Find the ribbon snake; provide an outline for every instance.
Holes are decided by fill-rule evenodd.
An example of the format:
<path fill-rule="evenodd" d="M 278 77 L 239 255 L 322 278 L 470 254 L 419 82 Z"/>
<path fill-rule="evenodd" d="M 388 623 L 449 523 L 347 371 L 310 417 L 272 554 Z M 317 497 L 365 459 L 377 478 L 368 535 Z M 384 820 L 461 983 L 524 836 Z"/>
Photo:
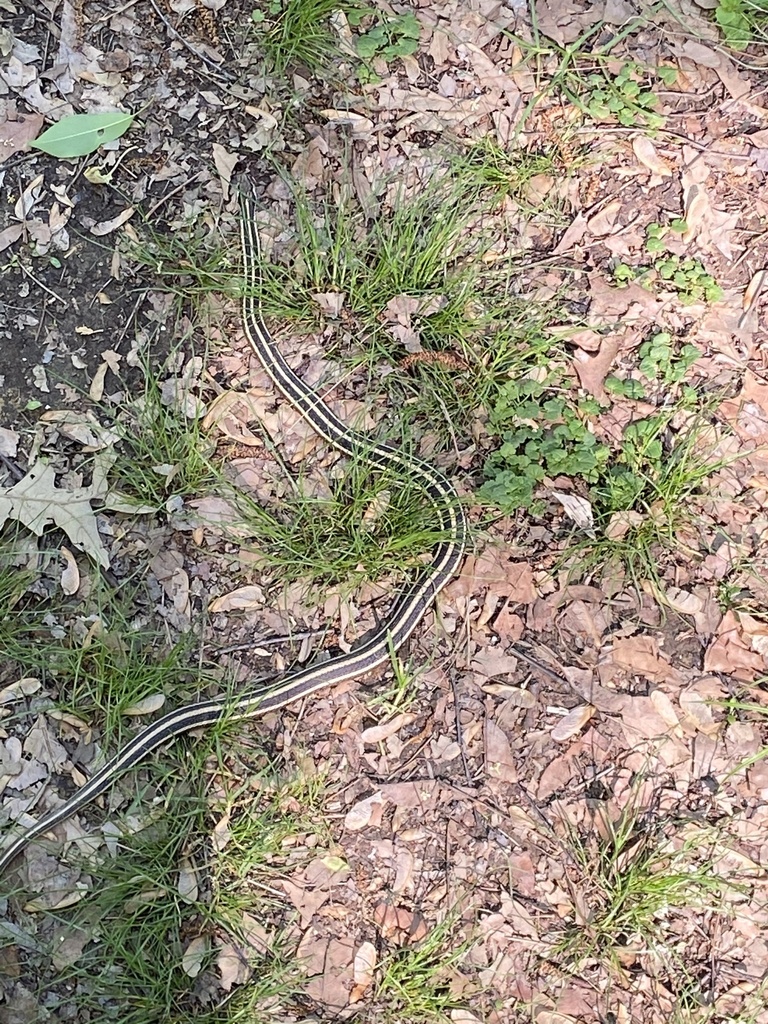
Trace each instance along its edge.
<path fill-rule="evenodd" d="M 137 764 L 163 744 L 191 730 L 212 725 L 226 716 L 246 718 L 273 711 L 325 688 L 368 673 L 387 663 L 392 655 L 412 634 L 436 595 L 456 573 L 464 553 L 466 534 L 465 516 L 453 485 L 433 466 L 390 445 L 375 442 L 346 426 L 292 369 L 276 347 L 262 319 L 260 298 L 260 252 L 253 197 L 249 187 L 241 195 L 241 238 L 244 273 L 242 316 L 245 335 L 252 349 L 279 392 L 302 415 L 318 435 L 343 454 L 365 460 L 375 471 L 395 470 L 414 480 L 434 509 L 439 523 L 438 541 L 433 547 L 431 561 L 418 571 L 395 598 L 389 618 L 362 644 L 319 664 L 309 665 L 272 682 L 245 690 L 234 698 L 208 699 L 184 706 L 161 717 L 130 740 L 122 751 L 102 766 L 70 799 L 48 813 L 13 839 L 0 855 L 0 874 L 32 842 L 106 792 L 116 777 Z"/>

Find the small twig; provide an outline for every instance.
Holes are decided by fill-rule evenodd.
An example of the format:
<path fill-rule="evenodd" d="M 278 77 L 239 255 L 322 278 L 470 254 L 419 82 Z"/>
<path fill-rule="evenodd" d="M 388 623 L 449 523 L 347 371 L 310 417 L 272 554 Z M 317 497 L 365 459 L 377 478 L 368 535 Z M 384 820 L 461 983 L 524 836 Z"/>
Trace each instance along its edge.
<path fill-rule="evenodd" d="M 570 685 L 567 679 L 557 673 L 532 656 L 523 651 L 519 645 L 516 643 L 511 646 L 510 650 L 513 655 L 519 657 L 533 667 L 546 675 L 553 680 L 567 687 Z"/>
<path fill-rule="evenodd" d="M 0 461 L 6 468 L 13 478 L 17 481 L 19 481 L 24 478 L 25 474 L 18 464 L 13 461 L 2 453 L 0 453 Z"/>
<path fill-rule="evenodd" d="M 261 646 L 270 646 L 302 640 L 314 637 L 323 633 L 323 630 L 311 630 L 280 636 L 271 637 L 264 639 L 250 641 L 222 648 L 213 648 L 218 655 L 224 655 L 243 650 L 252 649 Z"/>
<path fill-rule="evenodd" d="M 184 190 L 193 182 L 201 177 L 203 172 L 198 172 L 190 178 L 185 180 L 178 186 L 173 189 L 156 202 L 149 210 L 144 219 L 149 222 L 155 212 L 171 198 L 179 192 Z M 154 0 L 150 1 L 154 4 Z"/>
<path fill-rule="evenodd" d="M 452 671 L 450 674 L 454 708 L 454 717 L 457 742 L 459 746 L 466 781 L 468 786 L 472 785 L 472 779 L 469 766 L 464 738 L 463 730 L 460 719 L 460 713 L 458 696 L 455 675 Z"/>
<path fill-rule="evenodd" d="M 40 288 L 57 301 L 65 306 L 69 307 L 69 302 L 58 295 L 46 286 L 25 267 L 21 261 L 19 261 L 18 265 L 22 272 L 28 277 Z"/>

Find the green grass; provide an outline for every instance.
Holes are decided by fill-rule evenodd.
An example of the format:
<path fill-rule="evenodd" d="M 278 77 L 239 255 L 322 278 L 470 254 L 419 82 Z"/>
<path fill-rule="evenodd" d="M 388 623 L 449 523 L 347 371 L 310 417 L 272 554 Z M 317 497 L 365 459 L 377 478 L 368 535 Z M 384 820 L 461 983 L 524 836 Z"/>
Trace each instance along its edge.
<path fill-rule="evenodd" d="M 210 803 L 200 790 L 203 767 L 221 739 L 221 728 L 196 745 L 183 770 L 184 781 L 171 787 L 159 812 L 155 812 L 149 825 L 130 838 L 115 858 L 105 857 L 91 873 L 95 882 L 88 895 L 61 919 L 63 934 L 84 938 L 70 963 L 57 950 L 57 964 L 52 967 L 37 949 L 39 996 L 51 1010 L 76 1006 L 79 1018 L 98 1024 L 183 1024 L 192 1019 L 214 1024 L 261 1021 L 261 1011 L 282 1003 L 301 988 L 300 972 L 278 929 L 268 923 L 269 902 L 253 883 L 252 870 L 273 858 L 284 863 L 283 842 L 296 831 L 296 822 L 280 805 L 280 784 L 269 783 L 266 792 L 273 803 L 254 815 L 254 785 L 243 786 L 239 802 L 239 819 L 252 817 L 235 842 L 237 824 L 232 827 L 233 838 L 223 851 L 212 855 L 206 838 L 211 830 Z M 229 1001 L 220 985 L 217 957 L 221 949 L 230 945 L 242 959 L 242 984 L 236 984 Z M 253 920 L 266 923 L 269 945 L 247 939 Z M 229 804 L 215 807 L 216 818 L 233 809 Z M 304 795 L 294 782 L 292 792 Z M 219 752 L 219 771 L 225 769 Z"/>
<path fill-rule="evenodd" d="M 558 167 L 557 154 L 553 146 L 547 146 L 539 151 L 526 150 L 518 146 L 502 147 L 492 136 L 485 136 L 470 146 L 464 154 L 456 160 L 453 172 L 468 180 L 474 179 L 480 188 L 488 190 L 499 199 L 510 198 L 524 215 L 549 218 L 557 222 L 562 218 L 564 212 L 545 197 L 538 196 L 534 186 L 536 177 L 542 175 L 566 178 L 574 169 L 573 165 L 566 168 Z"/>
<path fill-rule="evenodd" d="M 180 692 L 199 689 L 204 674 L 195 663 L 190 641 L 169 642 L 166 636 L 145 625 L 141 609 L 153 599 L 141 583 L 128 583 L 116 588 L 95 581 L 89 593 L 73 602 L 61 597 L 41 601 L 32 594 L 17 598 L 17 604 L 0 618 L 0 640 L 5 656 L 41 678 L 46 689 L 55 693 L 58 707 L 99 728 L 102 744 L 108 747 L 125 739 L 126 726 L 147 720 L 125 714 L 146 698 L 163 695 L 178 703 Z M 6 589 L 16 592 L 20 575 L 11 570 L 0 573 L 0 599 Z"/>
<path fill-rule="evenodd" d="M 128 397 L 117 407 L 103 406 L 103 412 L 119 439 L 116 458 L 111 475 L 113 485 L 127 501 L 127 512 L 133 502 L 145 511 L 175 510 L 184 499 L 208 492 L 220 482 L 220 475 L 212 460 L 214 443 L 201 427 L 202 402 L 199 397 L 200 388 L 196 381 L 186 379 L 189 363 L 179 371 L 172 372 L 169 359 L 161 369 L 150 365 L 148 356 L 143 360 L 141 393 Z"/>
<path fill-rule="evenodd" d="M 330 69 L 334 59 L 340 56 L 339 40 L 329 26 L 329 19 L 335 11 L 348 12 L 356 8 L 356 4 L 338 0 L 267 0 L 254 5 L 251 16 L 254 27 L 254 37 L 263 55 L 268 69 L 276 75 L 282 75 L 292 68 L 304 68 L 312 72 Z"/>
<path fill-rule="evenodd" d="M 718 875 L 702 829 L 696 839 L 675 834 L 675 823 L 639 806 L 635 797 L 615 820 L 601 814 L 602 829 L 589 822 L 581 829 L 565 823 L 564 845 L 567 883 L 577 907 L 552 945 L 555 958 L 576 975 L 592 960 L 620 975 L 623 950 L 640 957 L 647 951 L 662 951 L 670 943 L 669 922 L 684 910 L 718 909 L 725 889 L 737 887 Z"/>
<path fill-rule="evenodd" d="M 494 195 L 475 172 L 458 163 L 446 176 L 434 178 L 410 199 L 396 194 L 393 212 L 382 211 L 369 223 L 350 202 L 326 202 L 316 211 L 302 192 L 294 192 L 296 234 L 293 245 L 263 261 L 261 294 L 264 314 L 269 323 L 292 321 L 302 329 L 323 322 L 314 295 L 331 293 L 342 296 L 340 320 L 326 320 L 326 332 L 331 334 L 330 351 L 334 352 L 333 332 L 344 338 L 339 357 L 367 371 L 370 392 L 385 387 L 388 401 L 405 423 L 436 433 L 437 450 L 458 446 L 463 435 L 468 436 L 510 378 L 548 361 L 557 347 L 544 333 L 544 324 L 554 311 L 515 296 L 512 260 L 504 252 L 484 261 L 492 243 L 481 222 Z M 410 321 L 419 351 L 409 353 L 394 331 L 397 312 L 411 304 Z"/>
<path fill-rule="evenodd" d="M 421 942 L 395 951 L 384 958 L 379 966 L 374 1001 L 377 1011 L 375 1019 L 398 1024 L 426 1024 L 448 1022 L 451 1010 L 466 1007 L 466 997 L 460 998 L 453 994 L 452 985 L 471 946 L 471 937 L 458 937 L 458 917 L 450 913 L 444 920 L 435 926 Z"/>
<path fill-rule="evenodd" d="M 244 492 L 238 492 L 236 499 L 243 525 L 253 538 L 253 547 L 263 566 L 274 571 L 283 582 L 302 580 L 319 588 L 341 583 L 352 588 L 364 580 L 375 580 L 393 575 L 399 577 L 418 566 L 425 552 L 443 537 L 437 515 L 418 486 L 400 474 L 372 473 L 363 455 L 347 462 L 340 474 L 329 481 L 329 492 L 324 498 L 311 494 L 302 480 L 272 508 L 262 506 Z"/>
<path fill-rule="evenodd" d="M 432 326 L 442 338 L 454 319 L 464 322 L 462 312 L 471 295 L 473 272 L 470 261 L 483 247 L 466 229 L 477 214 L 478 189 L 473 182 L 437 177 L 412 196 L 396 189 L 390 198 L 392 208 L 381 211 L 370 223 L 352 202 L 329 197 L 315 212 L 307 196 L 297 189 L 293 192 L 296 235 L 289 252 L 277 253 L 262 263 L 262 303 L 266 317 L 317 324 L 320 316 L 314 294 L 343 293 L 343 312 L 354 315 L 361 328 L 381 333 L 379 318 L 391 300 L 403 295 L 424 300 L 439 299 L 439 307 L 418 317 L 427 334 Z"/>

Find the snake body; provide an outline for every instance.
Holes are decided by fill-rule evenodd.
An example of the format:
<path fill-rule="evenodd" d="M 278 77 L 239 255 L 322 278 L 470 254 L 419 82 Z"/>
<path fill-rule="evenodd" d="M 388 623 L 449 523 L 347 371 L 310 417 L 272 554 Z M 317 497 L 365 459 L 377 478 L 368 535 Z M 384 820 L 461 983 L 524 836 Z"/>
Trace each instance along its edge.
<path fill-rule="evenodd" d="M 345 425 L 290 367 L 272 339 L 262 319 L 259 297 L 260 251 L 251 189 L 241 195 L 241 242 L 245 282 L 242 304 L 243 328 L 249 344 L 279 392 L 327 442 L 346 455 L 361 459 L 377 470 L 398 470 L 416 482 L 436 512 L 440 539 L 433 548 L 431 561 L 406 584 L 395 600 L 390 616 L 362 645 L 320 664 L 307 666 L 273 682 L 247 689 L 233 701 L 227 698 L 203 700 L 165 714 L 131 740 L 122 751 L 100 768 L 72 797 L 14 838 L 0 855 L 0 874 L 32 842 L 106 792 L 115 779 L 169 741 L 191 730 L 214 725 L 224 717 L 247 718 L 273 711 L 325 688 L 371 672 L 389 661 L 391 654 L 409 638 L 437 594 L 456 573 L 464 553 L 466 534 L 465 516 L 453 485 L 435 467 L 388 444 L 376 443 Z"/>

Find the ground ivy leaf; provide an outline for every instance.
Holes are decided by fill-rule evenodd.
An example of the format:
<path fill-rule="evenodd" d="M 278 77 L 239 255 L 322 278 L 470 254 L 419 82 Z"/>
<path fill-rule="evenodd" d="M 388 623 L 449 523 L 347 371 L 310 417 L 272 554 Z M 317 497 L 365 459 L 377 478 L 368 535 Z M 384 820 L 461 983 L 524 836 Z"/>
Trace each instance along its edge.
<path fill-rule="evenodd" d="M 64 158 L 72 158 L 84 156 L 96 151 L 102 144 L 116 140 L 126 132 L 134 120 L 134 116 L 120 111 L 110 113 L 90 114 L 77 114 L 64 117 L 28 145 L 54 156 Z"/>

